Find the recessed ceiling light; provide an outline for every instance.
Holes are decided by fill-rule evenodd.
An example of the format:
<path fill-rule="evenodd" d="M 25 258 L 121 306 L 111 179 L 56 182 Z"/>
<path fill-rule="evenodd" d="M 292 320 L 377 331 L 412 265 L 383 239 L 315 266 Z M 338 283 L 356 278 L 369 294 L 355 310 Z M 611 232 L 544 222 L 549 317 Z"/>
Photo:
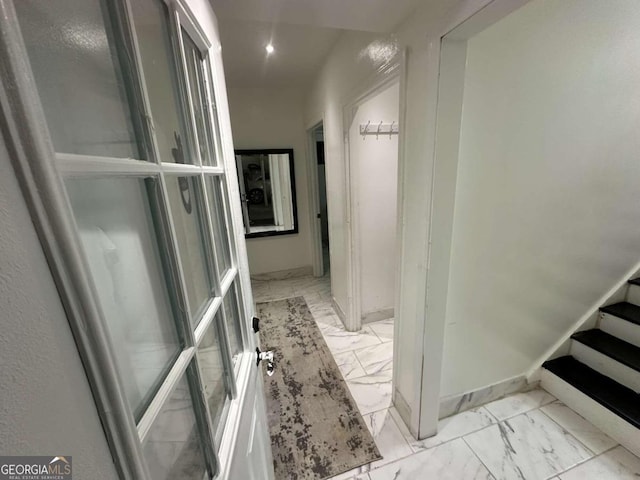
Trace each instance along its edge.
<path fill-rule="evenodd" d="M 270 43 L 266 45 L 265 49 L 268 54 L 270 54 L 274 52 L 274 46 Z"/>

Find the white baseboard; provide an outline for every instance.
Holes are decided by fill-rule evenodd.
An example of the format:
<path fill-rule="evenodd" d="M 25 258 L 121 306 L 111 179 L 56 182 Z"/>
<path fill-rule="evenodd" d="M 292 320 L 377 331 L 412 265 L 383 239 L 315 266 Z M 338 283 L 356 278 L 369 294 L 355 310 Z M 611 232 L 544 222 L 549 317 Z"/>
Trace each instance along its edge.
<path fill-rule="evenodd" d="M 280 280 L 305 276 L 309 276 L 313 275 L 313 268 L 311 265 L 297 268 L 272 272 L 268 272 L 256 274 L 251 274 L 250 276 L 252 280 L 261 281 Z"/>
<path fill-rule="evenodd" d="M 337 302 L 334 297 L 331 297 L 331 302 L 334 309 L 336 313 L 345 327 L 346 329 L 346 316 L 344 312 L 340 306 Z"/>
<path fill-rule="evenodd" d="M 413 437 L 417 440 L 417 430 L 413 428 L 410 420 L 412 413 L 411 409 L 408 403 L 403 396 L 400 391 L 394 388 L 392 397 L 393 405 L 398 413 L 400 419 L 405 425 Z"/>
<path fill-rule="evenodd" d="M 439 418 L 444 418 L 467 410 L 472 409 L 514 393 L 530 390 L 537 387 L 537 382 L 530 382 L 523 374 L 497 383 L 468 392 L 461 394 L 452 395 L 441 399 L 440 404 Z"/>
<path fill-rule="evenodd" d="M 370 323 L 384 320 L 389 319 L 394 317 L 394 308 L 385 309 L 366 313 L 362 313 L 362 324 Z"/>

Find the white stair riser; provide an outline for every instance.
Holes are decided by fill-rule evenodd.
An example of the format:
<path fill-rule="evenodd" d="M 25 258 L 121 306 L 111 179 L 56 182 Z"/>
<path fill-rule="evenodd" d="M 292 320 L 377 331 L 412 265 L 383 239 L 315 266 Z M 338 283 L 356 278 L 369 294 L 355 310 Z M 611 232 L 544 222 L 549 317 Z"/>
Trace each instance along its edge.
<path fill-rule="evenodd" d="M 640 347 L 640 325 L 637 325 L 615 316 L 606 313 L 601 315 L 600 324 L 600 329 L 627 342 Z"/>
<path fill-rule="evenodd" d="M 571 347 L 571 355 L 582 363 L 622 384 L 635 391 L 640 393 L 640 372 L 633 369 L 575 340 L 572 340 Z"/>
<path fill-rule="evenodd" d="M 630 303 L 640 306 L 640 286 L 631 284 L 630 283 L 629 288 L 627 295 L 627 301 Z"/>
<path fill-rule="evenodd" d="M 542 388 L 553 395 L 572 409 L 637 456 L 640 456 L 640 430 L 636 428 L 594 400 L 546 369 L 542 369 L 541 384 Z"/>

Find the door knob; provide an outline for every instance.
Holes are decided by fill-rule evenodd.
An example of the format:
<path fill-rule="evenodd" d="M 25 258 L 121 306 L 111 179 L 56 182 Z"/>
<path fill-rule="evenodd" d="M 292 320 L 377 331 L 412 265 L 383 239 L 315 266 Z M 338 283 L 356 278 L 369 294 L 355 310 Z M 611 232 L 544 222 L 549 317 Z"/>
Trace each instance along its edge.
<path fill-rule="evenodd" d="M 262 351 L 258 348 L 256 348 L 256 365 L 259 366 L 260 362 L 263 360 L 267 361 L 267 376 L 273 376 L 275 369 L 275 363 L 273 362 L 274 358 L 274 351 Z"/>
<path fill-rule="evenodd" d="M 267 365 L 267 370 L 266 368 L 267 374 L 268 376 L 272 376 L 274 374 L 275 368 L 275 364 L 272 362 L 268 362 Z"/>

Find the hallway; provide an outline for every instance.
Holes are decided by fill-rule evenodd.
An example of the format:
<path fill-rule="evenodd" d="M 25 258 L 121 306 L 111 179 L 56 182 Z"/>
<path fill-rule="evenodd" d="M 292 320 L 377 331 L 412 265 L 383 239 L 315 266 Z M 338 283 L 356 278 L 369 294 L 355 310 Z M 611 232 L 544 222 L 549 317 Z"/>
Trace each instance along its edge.
<path fill-rule="evenodd" d="M 439 421 L 438 435 L 422 441 L 414 440 L 391 404 L 393 341 L 393 319 L 367 324 L 360 333 L 346 332 L 331 304 L 329 277 L 297 277 L 271 281 L 267 275 L 251 279 L 256 303 L 298 296 L 304 297 L 383 457 L 377 462 L 334 477 L 329 480 L 344 480 L 485 479 L 499 478 L 536 480 L 612 479 L 632 479 L 640 476 L 640 460 L 542 389 L 514 395 Z"/>

